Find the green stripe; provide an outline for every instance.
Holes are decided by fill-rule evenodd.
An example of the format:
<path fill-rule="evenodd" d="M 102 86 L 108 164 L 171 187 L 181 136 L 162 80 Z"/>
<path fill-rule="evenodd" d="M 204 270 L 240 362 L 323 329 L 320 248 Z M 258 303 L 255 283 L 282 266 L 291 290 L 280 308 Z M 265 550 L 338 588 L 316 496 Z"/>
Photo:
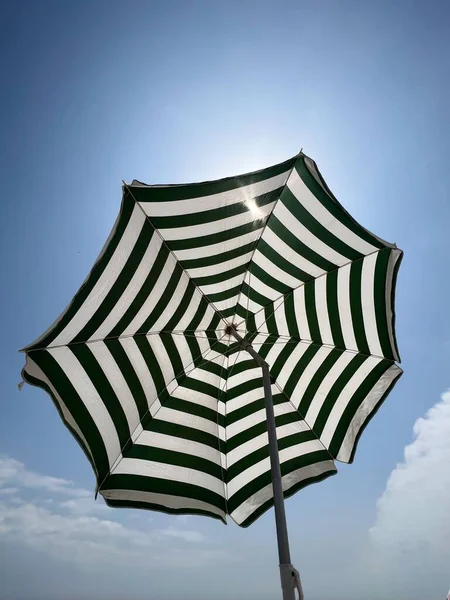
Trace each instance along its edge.
<path fill-rule="evenodd" d="M 118 508 L 126 508 L 150 510 L 172 515 L 195 515 L 209 517 L 219 520 L 226 525 L 226 519 L 215 513 L 197 509 L 176 509 L 167 507 L 163 505 L 152 503 L 142 502 L 135 500 L 131 501 L 123 500 L 113 500 L 104 498 L 105 502 L 109 507 Z"/>
<path fill-rule="evenodd" d="M 150 314 L 136 333 L 146 333 L 152 330 L 153 325 L 156 323 L 163 313 L 175 292 L 176 289 L 183 275 L 183 271 L 180 265 L 176 263 L 175 267 L 161 297 Z"/>
<path fill-rule="evenodd" d="M 339 348 L 345 349 L 345 344 L 342 332 L 338 302 L 338 270 L 327 273 L 326 280 L 326 286 L 327 304 L 329 319 L 334 345 Z"/>
<path fill-rule="evenodd" d="M 54 405 L 58 412 L 58 413 L 64 424 L 76 440 L 83 451 L 91 466 L 95 474 L 97 481 L 98 479 L 96 466 L 91 455 L 90 450 L 77 432 L 65 418 L 59 402 L 49 386 L 45 382 L 30 375 L 25 369 L 22 372 L 23 379 L 29 384 L 42 389 L 48 393 L 52 400 Z M 72 416 L 75 422 L 77 420 Z"/>
<path fill-rule="evenodd" d="M 51 383 L 73 417 L 79 428 L 82 432 L 91 451 L 98 476 L 99 482 L 106 476 L 109 471 L 109 462 L 105 446 L 103 439 L 90 414 L 68 377 L 58 363 L 49 352 L 45 351 L 34 351 L 32 357 L 34 362 L 39 366 Z"/>
<path fill-rule="evenodd" d="M 313 278 L 311 274 L 307 273 L 291 262 L 289 261 L 271 247 L 267 243 L 264 239 L 260 239 L 258 243 L 257 250 L 269 260 L 283 271 L 295 278 L 303 282 L 310 280 Z"/>
<path fill-rule="evenodd" d="M 207 432 L 184 425 L 183 425 L 162 420 L 159 416 L 147 423 L 144 429 L 151 432 L 155 432 L 167 435 L 169 436 L 180 437 L 184 439 L 197 442 L 208 446 L 221 452 L 226 453 L 226 443 L 218 438 L 218 437 Z"/>
<path fill-rule="evenodd" d="M 148 221 L 144 221 L 141 231 L 126 263 L 114 282 L 110 290 L 101 304 L 85 326 L 72 341 L 72 343 L 82 342 L 88 340 L 97 330 L 113 310 L 123 293 L 124 293 L 132 278 L 141 264 L 142 259 L 153 237 L 154 231 Z"/>
<path fill-rule="evenodd" d="M 305 390 L 298 404 L 298 409 L 301 415 L 306 415 L 311 404 L 319 388 L 331 369 L 340 357 L 342 353 L 342 350 L 333 349 L 326 357 L 319 367 L 316 370 L 309 384 Z"/>
<path fill-rule="evenodd" d="M 188 415 L 194 415 L 206 419 L 223 427 L 225 427 L 225 419 L 224 415 L 220 415 L 217 410 L 213 410 L 201 405 L 171 396 L 166 399 L 164 403 L 164 408 L 172 409 Z"/>
<path fill-rule="evenodd" d="M 337 474 L 337 471 L 330 460 L 330 470 L 324 472 L 319 475 L 310 477 L 303 480 L 292 486 L 283 493 L 285 499 L 290 497 L 300 490 L 312 484 L 323 481 L 329 477 Z M 264 503 L 252 513 L 239 525 L 244 528 L 249 526 L 268 510 L 273 507 L 273 498 Z"/>
<path fill-rule="evenodd" d="M 324 271 L 330 271 L 338 267 L 335 264 L 326 259 L 321 255 L 309 248 L 305 243 L 300 240 L 287 228 L 289 224 L 284 225 L 274 214 L 272 214 L 268 227 L 284 242 L 295 252 L 300 256 L 308 260 L 319 268 Z"/>
<path fill-rule="evenodd" d="M 231 270 L 225 271 L 224 272 L 206 276 L 193 278 L 193 280 L 196 285 L 200 287 L 208 285 L 216 284 L 221 283 L 233 278 L 246 272 L 248 268 L 248 262 L 243 264 Z"/>
<path fill-rule="evenodd" d="M 298 347 L 298 343 L 292 343 L 287 341 L 283 348 L 270 368 L 270 372 L 272 376 L 276 379 L 279 375 L 284 366 L 291 355 Z"/>
<path fill-rule="evenodd" d="M 197 456 L 182 452 L 175 451 L 157 447 L 150 447 L 136 443 L 127 452 L 125 458 L 131 458 L 149 461 L 153 461 L 170 465 L 179 466 L 209 474 L 223 482 L 222 467 L 218 464 Z"/>
<path fill-rule="evenodd" d="M 118 339 L 105 340 L 105 344 L 111 353 L 113 357 L 124 377 L 135 401 L 141 421 L 141 424 L 144 428 L 146 420 L 150 419 L 150 412 L 149 414 L 147 399 L 140 380 L 136 373 L 126 352 Z M 150 403 L 153 399 L 149 399 Z"/>
<path fill-rule="evenodd" d="M 88 346 L 84 344 L 78 344 L 70 347 L 71 351 L 78 360 L 98 393 L 99 399 L 103 404 L 108 412 L 112 420 L 120 442 L 121 451 L 124 452 L 130 447 L 131 441 L 130 437 L 132 432 L 129 428 L 124 410 L 112 386 L 94 355 Z M 137 427 L 138 423 L 133 426 Z"/>
<path fill-rule="evenodd" d="M 149 217 L 155 228 L 160 229 L 171 229 L 182 228 L 207 224 L 236 216 L 240 214 L 247 214 L 249 211 L 248 205 L 243 201 L 235 204 L 221 206 L 210 210 L 190 213 L 190 214 L 163 216 L 164 217 L 154 216 Z M 283 186 L 272 191 L 252 198 L 256 206 L 261 208 L 275 202 L 279 197 Z"/>
<path fill-rule="evenodd" d="M 200 487 L 196 485 L 146 476 L 115 474 L 109 475 L 101 487 L 102 491 L 119 489 L 128 490 L 132 490 L 171 495 L 171 496 L 186 497 L 201 501 L 226 511 L 225 500 L 222 496 L 208 489 Z"/>
<path fill-rule="evenodd" d="M 343 370 L 338 377 L 324 400 L 314 424 L 314 430 L 317 436 L 321 436 L 331 413 L 338 398 L 346 386 L 361 366 L 368 358 L 358 354 L 355 354 L 351 361 Z"/>
<path fill-rule="evenodd" d="M 111 331 L 106 337 L 119 337 L 130 324 L 134 318 L 138 313 L 150 295 L 154 288 L 155 284 L 163 270 L 169 255 L 169 251 L 166 245 L 163 244 L 160 249 L 150 271 L 140 289 L 124 314 Z"/>
<path fill-rule="evenodd" d="M 254 479 L 249 483 L 241 488 L 227 500 L 228 513 L 231 513 L 252 496 L 265 487 L 271 484 L 272 480 L 270 468 L 267 471 Z M 301 468 L 310 466 L 317 463 L 329 460 L 329 454 L 325 451 L 317 451 L 285 461 L 280 465 L 282 477 L 290 473 Z"/>
<path fill-rule="evenodd" d="M 367 376 L 347 403 L 345 409 L 340 417 L 339 422 L 331 441 L 329 448 L 330 452 L 333 456 L 337 456 L 352 421 L 359 408 L 370 392 L 375 385 L 389 368 L 393 366 L 392 362 L 388 360 L 381 360 Z M 377 410 L 379 406 L 379 402 L 376 406 L 373 410 Z M 357 431 L 352 431 L 356 437 Z M 381 394 L 381 399 L 385 396 Z M 381 390 L 377 390 L 379 393 Z"/>
<path fill-rule="evenodd" d="M 322 341 L 316 307 L 316 298 L 315 296 L 316 280 L 313 281 L 304 285 L 306 315 L 307 318 L 310 335 L 312 341 L 322 345 Z"/>
<path fill-rule="evenodd" d="M 276 279 L 262 269 L 256 264 L 252 262 L 252 276 L 254 275 L 261 281 L 277 292 L 281 296 L 289 292 L 292 288 L 289 286 Z M 251 278 L 250 283 L 251 285 Z"/>
<path fill-rule="evenodd" d="M 314 357 L 320 348 L 320 345 L 310 344 L 306 350 L 302 355 L 294 369 L 292 371 L 284 387 L 284 392 L 288 398 L 291 398 L 293 392 L 301 376 L 309 363 Z"/>
<path fill-rule="evenodd" d="M 378 248 L 386 247 L 356 222 L 347 212 L 330 192 L 318 170 L 317 172 L 322 182 L 326 187 L 329 193 L 323 189 L 309 170 L 303 158 L 297 161 L 295 168 L 298 174 L 308 188 L 318 201 L 338 220 L 349 229 L 362 239 Z"/>
<path fill-rule="evenodd" d="M 229 241 L 230 241 L 263 228 L 265 223 L 265 219 L 257 220 L 239 226 L 215 233 L 198 237 L 179 240 L 171 240 L 168 244 L 171 250 L 175 251 L 195 249 Z"/>
<path fill-rule="evenodd" d="M 356 341 L 359 351 L 367 355 L 371 354 L 367 341 L 364 324 L 362 306 L 361 289 L 363 260 L 351 263 L 350 270 L 350 303 L 353 327 Z"/>
<path fill-rule="evenodd" d="M 219 180 L 192 184 L 149 187 L 132 187 L 131 191 L 138 202 L 163 202 L 190 199 L 205 196 L 209 196 L 220 193 L 235 190 L 239 193 L 239 188 L 261 182 L 281 174 L 290 170 L 297 159 L 297 156 L 277 165 L 265 169 L 250 173 L 233 177 L 229 177 Z"/>
<path fill-rule="evenodd" d="M 377 332 L 383 354 L 387 358 L 394 360 L 396 359 L 392 350 L 389 334 L 389 326 L 387 316 L 386 296 L 387 276 L 387 272 L 392 251 L 387 248 L 377 253 L 374 277 L 374 300 L 377 328 Z"/>
<path fill-rule="evenodd" d="M 257 424 L 252 426 L 228 439 L 227 440 L 227 453 L 261 434 L 267 432 L 267 424 L 265 419 Z M 299 416 L 297 412 L 293 411 L 275 417 L 277 427 L 299 421 Z M 282 399 L 280 403 L 286 400 Z"/>
<path fill-rule="evenodd" d="M 353 261 L 361 258 L 362 254 L 352 248 L 326 228 L 317 220 L 311 214 L 301 203 L 291 191 L 288 187 L 285 187 L 281 195 L 280 200 L 286 207 L 296 220 L 308 229 L 308 231 L 328 246 L 340 254 Z"/>
<path fill-rule="evenodd" d="M 172 336 L 168 334 L 160 334 L 160 338 L 170 360 L 171 365 L 177 381 L 180 384 L 186 377 L 184 367 L 183 360 L 176 345 Z M 187 364 L 190 364 L 192 361 L 192 356 L 189 356 L 188 359 Z"/>
<path fill-rule="evenodd" d="M 215 293 L 211 293 L 206 296 L 211 303 L 215 303 L 230 299 L 236 296 L 237 297 L 239 293 L 241 288 L 241 284 L 239 284 L 231 289 L 227 289 L 221 292 Z"/>
<path fill-rule="evenodd" d="M 227 484 L 235 477 L 250 467 L 269 457 L 269 447 L 267 443 L 264 446 L 250 453 L 232 465 L 227 470 Z M 278 440 L 278 449 L 279 451 L 292 446 L 314 440 L 316 440 L 316 438 L 312 431 L 301 431 L 279 439 Z"/>
<path fill-rule="evenodd" d="M 289 293 L 285 298 L 284 302 L 278 310 L 284 310 L 285 314 L 286 322 L 288 326 L 288 330 L 289 336 L 293 338 L 300 339 L 300 333 L 298 327 L 297 319 L 295 309 L 294 297 L 294 293 Z"/>
<path fill-rule="evenodd" d="M 172 317 L 170 318 L 164 326 L 164 330 L 169 331 L 169 332 L 176 329 L 176 327 L 183 317 L 188 309 L 191 301 L 196 291 L 195 286 L 191 281 L 189 281 L 180 303 L 173 313 Z"/>
<path fill-rule="evenodd" d="M 214 265 L 220 264 L 224 262 L 228 262 L 252 252 L 254 248 L 254 241 L 250 242 L 250 243 L 216 255 L 211 255 L 200 258 L 192 259 L 187 259 L 179 262 L 188 272 L 190 269 L 208 267 Z"/>
<path fill-rule="evenodd" d="M 164 377 L 149 340 L 146 336 L 136 336 L 134 339 L 148 368 L 149 376 L 152 380 L 158 395 L 163 391 L 166 386 L 166 383 Z"/>
<path fill-rule="evenodd" d="M 110 240 L 102 255 L 99 258 L 90 273 L 86 281 L 75 296 L 68 308 L 59 321 L 44 338 L 26 349 L 28 351 L 50 345 L 53 341 L 64 329 L 80 309 L 100 278 L 106 268 L 123 236 L 132 215 L 135 204 L 129 196 L 125 192 L 117 222 Z"/>

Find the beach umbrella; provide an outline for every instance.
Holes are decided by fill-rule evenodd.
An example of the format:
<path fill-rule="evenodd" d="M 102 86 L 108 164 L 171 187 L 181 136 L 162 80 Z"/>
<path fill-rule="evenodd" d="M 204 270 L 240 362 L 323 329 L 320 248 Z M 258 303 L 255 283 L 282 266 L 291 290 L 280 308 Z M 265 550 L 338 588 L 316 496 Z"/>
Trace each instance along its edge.
<path fill-rule="evenodd" d="M 83 449 L 95 472 L 98 492 L 111 507 L 145 508 L 177 514 L 202 514 L 226 521 L 227 515 L 245 528 L 270 507 L 274 505 L 283 598 L 290 600 L 301 590 L 299 577 L 291 563 L 283 499 L 309 484 L 336 473 L 335 461 L 352 462 L 360 435 L 401 374 L 394 330 L 394 289 L 402 252 L 360 226 L 333 197 L 314 161 L 301 153 L 290 160 L 263 170 L 222 180 L 186 185 L 146 185 L 137 181 L 123 185 L 123 200 L 118 218 L 96 264 L 66 310 L 44 334 L 27 348 L 23 379 L 48 391 L 63 421 Z"/>

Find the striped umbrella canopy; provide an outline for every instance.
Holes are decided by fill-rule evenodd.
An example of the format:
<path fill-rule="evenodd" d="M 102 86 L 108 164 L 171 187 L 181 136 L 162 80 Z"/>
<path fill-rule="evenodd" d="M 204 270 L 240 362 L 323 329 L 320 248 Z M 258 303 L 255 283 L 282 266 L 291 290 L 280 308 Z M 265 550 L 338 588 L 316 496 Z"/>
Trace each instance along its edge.
<path fill-rule="evenodd" d="M 96 264 L 66 310 L 42 336 L 25 349 L 24 380 L 48 391 L 63 421 L 88 456 L 97 478 L 97 489 L 109 506 L 143 508 L 179 514 L 204 514 L 225 521 L 227 514 L 242 527 L 250 524 L 274 503 L 261 369 L 235 338 L 241 336 L 269 366 L 284 497 L 336 473 L 335 461 L 352 462 L 360 434 L 402 373 L 394 332 L 394 288 L 402 251 L 362 228 L 334 198 L 313 161 L 301 153 L 290 160 L 263 170 L 222 180 L 185 185 L 124 184 L 120 214 Z"/>

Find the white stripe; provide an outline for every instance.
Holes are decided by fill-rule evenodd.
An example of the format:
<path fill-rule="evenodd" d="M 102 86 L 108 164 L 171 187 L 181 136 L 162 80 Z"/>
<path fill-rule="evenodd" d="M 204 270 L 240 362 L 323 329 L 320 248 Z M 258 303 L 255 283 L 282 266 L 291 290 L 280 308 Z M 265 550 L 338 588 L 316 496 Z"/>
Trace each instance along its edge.
<path fill-rule="evenodd" d="M 294 168 L 293 171 L 287 183 L 288 187 L 303 207 L 320 223 L 330 232 L 349 246 L 362 254 L 369 254 L 377 250 L 375 246 L 365 241 L 344 225 L 337 219 L 319 202 L 315 196 L 304 183 Z"/>
<path fill-rule="evenodd" d="M 336 401 L 329 415 L 321 436 L 321 440 L 328 449 L 333 437 L 333 436 L 340 421 L 343 413 L 357 390 L 371 372 L 379 363 L 381 359 L 370 356 L 364 362 L 345 386 Z"/>
<path fill-rule="evenodd" d="M 380 343 L 378 335 L 378 330 L 376 320 L 374 291 L 375 277 L 375 269 L 378 256 L 378 252 L 364 258 L 362 268 L 361 291 L 362 310 L 364 326 L 366 337 L 371 354 L 378 356 L 383 356 L 383 352 Z"/>
<path fill-rule="evenodd" d="M 136 443 L 142 446 L 146 446 L 152 448 L 159 448 L 187 454 L 202 458 L 216 464 L 221 465 L 221 461 L 222 453 L 208 445 L 198 442 L 171 435 L 168 435 L 152 431 L 144 430 L 139 437 Z"/>
<path fill-rule="evenodd" d="M 99 279 L 78 311 L 67 325 L 53 341 L 50 346 L 57 346 L 67 344 L 77 335 L 93 316 L 111 289 L 125 265 L 133 249 L 145 221 L 145 217 L 140 208 L 135 205 L 132 215 L 116 249 Z"/>
<path fill-rule="evenodd" d="M 252 256 L 252 252 L 248 252 L 240 256 L 233 259 L 207 266 L 194 268 L 187 270 L 189 276 L 193 279 L 214 275 L 219 275 L 217 274 L 228 272 L 232 270 L 249 262 Z"/>
<path fill-rule="evenodd" d="M 323 276 L 315 280 L 314 285 L 316 311 L 322 344 L 334 345 L 334 342 L 332 334 L 328 311 L 327 292 L 327 276 Z"/>
<path fill-rule="evenodd" d="M 253 272 L 249 278 L 250 283 L 250 287 L 257 292 L 272 301 L 278 299 L 282 294 L 277 290 L 271 287 L 260 280 Z"/>
<path fill-rule="evenodd" d="M 280 301 L 275 304 L 275 309 L 274 313 L 278 334 L 286 337 L 290 337 L 288 325 L 286 317 L 285 306 L 285 298 L 283 297 Z"/>
<path fill-rule="evenodd" d="M 181 385 L 173 392 L 172 397 L 176 399 L 184 400 L 191 403 L 202 406 L 214 411 L 217 411 L 219 389 L 217 389 L 217 395 L 216 397 L 197 391 L 192 390 Z"/>
<path fill-rule="evenodd" d="M 311 403 L 305 416 L 305 419 L 309 425 L 313 428 L 320 411 L 326 401 L 329 393 L 339 377 L 343 372 L 345 368 L 349 365 L 356 355 L 349 352 L 343 352 L 322 381 Z"/>
<path fill-rule="evenodd" d="M 201 510 L 207 512 L 213 513 L 225 518 L 225 513 L 216 506 L 194 499 L 178 496 L 174 496 L 163 494 L 133 490 L 125 490 L 121 489 L 117 490 L 100 490 L 101 495 L 107 500 L 128 501 L 139 502 L 158 505 L 165 507 L 169 509 L 186 511 Z"/>
<path fill-rule="evenodd" d="M 172 317 L 181 302 L 189 284 L 189 279 L 186 273 L 183 272 L 173 293 L 170 299 L 167 297 L 167 293 L 164 294 L 164 299 L 168 301 L 168 302 L 160 316 L 150 329 L 154 332 L 163 330 Z"/>
<path fill-rule="evenodd" d="M 345 347 L 351 350 L 358 350 L 353 329 L 352 316 L 350 302 L 350 265 L 347 265 L 338 270 L 338 278 L 337 282 L 338 288 L 338 305 L 340 321 Z"/>
<path fill-rule="evenodd" d="M 150 372 L 140 351 L 134 339 L 130 337 L 126 338 L 123 338 L 119 340 L 139 380 L 145 394 L 148 406 L 151 407 L 157 397 L 157 391 Z"/>
<path fill-rule="evenodd" d="M 148 460 L 144 460 L 132 458 L 122 458 L 111 474 L 118 475 L 138 475 L 144 477 L 150 477 L 177 482 L 185 483 L 198 486 L 202 488 L 210 490 L 223 497 L 224 497 L 224 485 L 222 481 L 209 474 L 190 468 Z"/>
<path fill-rule="evenodd" d="M 102 342 L 96 342 L 89 345 L 91 351 L 105 375 L 108 381 L 112 387 L 125 414 L 130 434 L 134 431 L 140 421 L 140 418 L 136 404 L 127 382 L 114 358 L 106 345 Z"/>
<path fill-rule="evenodd" d="M 192 260 L 205 257 L 206 256 L 213 256 L 220 255 L 230 250 L 235 250 L 248 244 L 252 243 L 260 237 L 264 223 L 261 223 L 261 227 L 257 228 L 246 234 L 206 246 L 202 246 L 195 248 L 191 248 L 173 251 L 179 261 Z M 218 262 L 222 261 L 218 258 Z"/>
<path fill-rule="evenodd" d="M 232 450 L 227 453 L 227 466 L 230 467 L 253 452 L 268 445 L 268 435 L 266 431 Z M 309 430 L 304 421 L 296 421 L 277 428 L 277 440 Z"/>
<path fill-rule="evenodd" d="M 114 423 L 111 417 L 90 378 L 78 360 L 69 348 L 64 346 L 59 348 L 51 348 L 47 350 L 66 374 L 70 374 L 70 380 L 72 384 L 91 417 L 104 443 L 108 458 L 110 468 L 121 454 L 121 446 Z"/>
<path fill-rule="evenodd" d="M 149 316 L 165 292 L 169 281 L 176 267 L 176 262 L 173 256 L 169 254 L 158 278 L 151 290 L 149 295 L 140 309 L 126 329 L 123 331 L 122 335 L 132 335 L 137 332 Z"/>
<path fill-rule="evenodd" d="M 360 429 L 394 379 L 398 376 L 400 369 L 396 365 L 392 365 L 383 375 L 366 397 L 355 414 L 349 426 L 343 442 L 336 457 L 339 461 L 347 462 L 350 460 L 356 437 Z"/>
<path fill-rule="evenodd" d="M 182 227 L 161 229 L 160 232 L 163 238 L 167 241 L 193 239 L 200 238 L 204 236 L 222 233 L 260 219 L 266 219 L 271 212 L 276 203 L 272 202 L 270 204 L 260 207 L 257 215 L 251 209 L 244 212 L 224 219 L 215 220 L 197 225 Z"/>
<path fill-rule="evenodd" d="M 225 440 L 223 429 L 225 429 L 208 419 L 169 408 L 165 407 L 162 407 L 158 414 L 157 420 L 159 420 L 191 428 L 208 433 L 214 436 L 217 436 L 217 431 L 219 428 L 219 437 L 221 440 Z"/>
<path fill-rule="evenodd" d="M 90 456 L 92 461 L 92 465 L 97 474 L 92 452 L 88 443 L 81 430 L 67 407 L 60 396 L 56 389 L 38 365 L 31 359 L 29 355 L 26 355 L 26 362 L 25 371 L 31 376 L 47 384 L 57 402 L 63 416 L 68 425 L 74 430 L 83 443 L 87 452 Z"/>
<path fill-rule="evenodd" d="M 299 332 L 300 338 L 303 340 L 311 340 L 311 335 L 308 322 L 306 309 L 305 292 L 305 286 L 303 285 L 294 291 L 294 309 Z"/>
<path fill-rule="evenodd" d="M 202 300 L 202 296 L 199 290 L 196 289 L 188 306 L 185 312 L 178 323 L 175 325 L 174 330 L 177 331 L 184 331 L 188 328 L 198 309 Z"/>
<path fill-rule="evenodd" d="M 246 485 L 254 480 L 261 475 L 269 471 L 270 471 L 270 458 L 266 456 L 266 458 L 251 466 L 249 468 L 235 476 L 227 485 L 228 498 L 231 499 L 232 496 Z M 279 451 L 279 455 L 280 463 L 317 451 L 319 445 L 317 440 L 311 440 L 285 448 Z"/>
<path fill-rule="evenodd" d="M 289 210 L 281 201 L 277 205 L 274 212 L 277 218 L 291 231 L 294 236 L 300 240 L 309 248 L 335 265 L 339 266 L 347 263 L 349 259 L 336 251 L 321 240 L 308 230 Z"/>
<path fill-rule="evenodd" d="M 300 342 L 294 349 L 288 358 L 284 363 L 280 373 L 277 378 L 278 383 L 283 390 L 287 382 L 296 368 L 301 358 L 308 348 L 309 348 L 310 344 L 305 342 Z"/>
<path fill-rule="evenodd" d="M 393 282 L 393 278 L 395 266 L 401 255 L 401 251 L 396 249 L 391 251 L 386 276 L 386 316 L 390 342 L 393 355 L 396 361 L 401 361 L 396 351 L 392 318 L 393 320 L 393 313 L 391 303 L 391 299 Z"/>
<path fill-rule="evenodd" d="M 151 239 L 150 243 L 135 273 L 121 296 L 100 326 L 93 334 L 90 339 L 93 340 L 98 339 L 102 339 L 110 333 L 129 308 L 131 304 L 143 285 L 152 268 L 162 244 L 161 238 L 155 233 Z"/>
<path fill-rule="evenodd" d="M 231 424 L 226 426 L 226 439 L 228 440 L 257 424 L 266 420 L 266 414 L 265 408 L 261 409 Z M 275 417 L 284 414 L 292 409 L 288 403 L 281 404 L 274 405 L 274 411 Z M 272 394 L 278 393 L 278 390 L 274 390 L 272 385 Z M 228 404 L 227 402 L 227 414 L 229 414 Z"/>
<path fill-rule="evenodd" d="M 270 225 L 265 228 L 264 233 L 262 237 L 273 250 L 300 269 L 313 277 L 317 277 L 325 271 L 295 251 L 271 230 Z M 286 226 L 290 229 L 289 221 Z M 291 217 L 291 221 L 295 219 L 292 215 Z M 277 206 L 274 212 L 278 210 Z"/>
<path fill-rule="evenodd" d="M 171 214 L 182 215 L 197 213 L 212 210 L 231 205 L 248 201 L 256 197 L 277 189 L 284 186 L 291 170 L 289 170 L 281 174 L 260 182 L 211 195 L 188 199 L 162 202 L 143 202 L 139 204 L 148 216 L 163 217 Z"/>
<path fill-rule="evenodd" d="M 200 289 L 204 295 L 210 295 L 216 293 L 224 292 L 233 288 L 239 285 L 243 282 L 245 276 L 245 272 L 229 279 L 216 283 L 212 284 L 199 286 L 199 290 Z"/>
<path fill-rule="evenodd" d="M 307 388 L 316 372 L 328 356 L 332 350 L 330 347 L 320 347 L 319 349 L 312 359 L 305 368 L 291 395 L 291 400 L 296 408 L 301 408 L 301 401 Z"/>
<path fill-rule="evenodd" d="M 307 466 L 302 467 L 282 477 L 282 487 L 285 492 L 295 485 L 307 479 L 320 476 L 327 472 L 336 470 L 332 461 L 324 461 Z M 242 523 L 261 506 L 273 497 L 273 492 L 272 483 L 270 483 L 244 502 L 229 515 L 238 525 Z"/>
<path fill-rule="evenodd" d="M 166 385 L 174 379 L 179 374 L 174 372 L 173 366 L 168 353 L 160 337 L 156 335 L 148 335 L 147 339 L 154 354 L 160 368 Z"/>
<path fill-rule="evenodd" d="M 275 264 L 257 249 L 255 252 L 253 259 L 253 262 L 261 268 L 265 272 L 271 276 L 275 279 L 282 282 L 291 288 L 295 288 L 302 284 L 303 282 L 282 269 Z"/>

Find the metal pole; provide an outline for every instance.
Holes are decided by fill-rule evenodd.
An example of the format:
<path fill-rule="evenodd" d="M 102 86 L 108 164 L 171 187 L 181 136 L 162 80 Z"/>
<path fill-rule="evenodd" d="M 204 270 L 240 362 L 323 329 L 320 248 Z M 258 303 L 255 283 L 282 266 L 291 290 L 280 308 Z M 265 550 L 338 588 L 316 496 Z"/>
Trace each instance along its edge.
<path fill-rule="evenodd" d="M 262 369 L 269 445 L 275 515 L 281 584 L 283 595 L 283 600 L 295 600 L 295 589 L 297 588 L 300 600 L 304 600 L 298 573 L 291 564 L 283 491 L 276 430 L 276 426 L 271 387 L 271 380 L 269 366 L 259 354 L 254 350 L 249 341 L 241 337 L 237 332 L 234 326 L 229 326 L 229 332 L 239 343 L 255 360 Z"/>

